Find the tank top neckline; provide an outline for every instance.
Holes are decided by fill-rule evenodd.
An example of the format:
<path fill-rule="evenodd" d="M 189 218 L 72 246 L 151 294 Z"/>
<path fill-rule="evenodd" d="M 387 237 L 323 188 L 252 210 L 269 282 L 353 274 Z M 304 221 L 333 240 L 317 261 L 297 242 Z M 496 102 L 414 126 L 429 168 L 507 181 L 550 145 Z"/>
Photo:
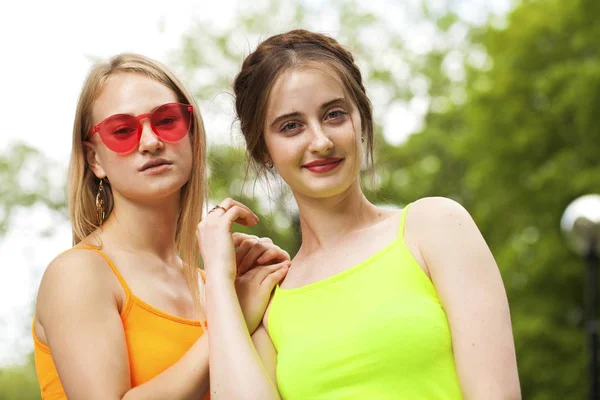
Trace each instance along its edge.
<path fill-rule="evenodd" d="M 372 264 L 378 259 L 390 251 L 398 245 L 404 243 L 404 228 L 407 210 L 411 204 L 408 204 L 402 209 L 400 219 L 398 233 L 390 243 L 389 243 L 383 248 L 374 253 L 361 262 L 333 275 L 317 281 L 293 288 L 281 288 L 279 283 L 275 287 L 275 291 L 274 296 L 278 295 L 289 295 L 301 293 L 322 287 L 343 279 L 359 271 Z"/>
<path fill-rule="evenodd" d="M 333 275 L 314 282 L 309 283 L 295 288 L 281 288 L 279 284 L 275 288 L 276 293 L 279 293 L 287 295 L 296 294 L 316 289 L 322 286 L 325 286 L 347 277 L 357 272 L 374 263 L 378 259 L 394 248 L 394 247 L 400 243 L 400 238 L 396 238 L 382 249 L 379 250 L 363 261 Z"/>
<path fill-rule="evenodd" d="M 86 250 L 90 250 L 95 252 L 105 259 L 109 266 L 120 282 L 125 292 L 125 300 L 120 315 L 123 320 L 126 317 L 134 303 L 145 310 L 157 316 L 170 320 L 174 322 L 188 325 L 199 326 L 203 325 L 200 320 L 191 319 L 174 315 L 165 311 L 158 309 L 140 298 L 133 293 L 125 280 L 110 258 L 105 253 L 100 250 L 90 246 L 78 246 L 71 249 L 72 250 L 81 249 Z M 204 274 L 200 276 L 204 279 Z"/>

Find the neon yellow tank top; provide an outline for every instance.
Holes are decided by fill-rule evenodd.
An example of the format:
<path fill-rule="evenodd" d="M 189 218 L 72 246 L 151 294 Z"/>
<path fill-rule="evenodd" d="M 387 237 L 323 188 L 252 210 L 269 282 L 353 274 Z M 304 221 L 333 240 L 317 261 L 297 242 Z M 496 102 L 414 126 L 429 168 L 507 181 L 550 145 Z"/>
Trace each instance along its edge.
<path fill-rule="evenodd" d="M 399 234 L 393 242 L 363 262 L 326 279 L 294 289 L 276 288 L 268 316 L 268 331 L 277 351 L 277 381 L 280 392 L 284 400 L 405 399 L 462 399 L 453 357 L 451 338 L 448 322 L 433 285 L 405 245 L 403 234 L 408 205 L 402 214 Z"/>

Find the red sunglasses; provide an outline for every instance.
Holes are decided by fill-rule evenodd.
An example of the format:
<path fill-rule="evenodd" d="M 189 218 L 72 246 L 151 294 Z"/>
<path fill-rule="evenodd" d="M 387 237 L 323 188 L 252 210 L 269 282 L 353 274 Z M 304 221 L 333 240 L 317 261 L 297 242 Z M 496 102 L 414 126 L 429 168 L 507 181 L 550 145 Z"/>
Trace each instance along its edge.
<path fill-rule="evenodd" d="M 138 115 L 137 117 L 129 114 L 117 114 L 110 116 L 94 126 L 90 132 L 90 138 L 94 133 L 98 132 L 102 141 L 110 150 L 119 153 L 126 153 L 136 148 L 140 140 L 142 132 L 142 121 L 146 119 L 150 120 L 150 125 L 154 133 L 163 140 L 167 142 L 176 142 L 180 140 L 188 134 L 191 124 L 191 115 L 193 111 L 193 106 L 187 104 L 175 103 L 168 103 L 160 106 L 150 113 Z"/>

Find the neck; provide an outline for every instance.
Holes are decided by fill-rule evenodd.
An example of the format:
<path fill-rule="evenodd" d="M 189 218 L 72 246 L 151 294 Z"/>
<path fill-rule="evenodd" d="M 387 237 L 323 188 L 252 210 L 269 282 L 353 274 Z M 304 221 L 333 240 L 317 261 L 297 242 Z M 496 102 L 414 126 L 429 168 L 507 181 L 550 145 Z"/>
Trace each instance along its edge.
<path fill-rule="evenodd" d="M 372 224 L 381 216 L 381 211 L 367 200 L 360 187 L 358 180 L 342 194 L 327 198 L 311 198 L 295 194 L 299 209 L 302 239 L 302 244 L 298 254 L 309 254 L 327 246 L 333 245 L 350 232 L 363 228 Z"/>
<path fill-rule="evenodd" d="M 141 204 L 125 198 L 114 192 L 114 206 L 110 216 L 103 224 L 102 231 L 103 242 L 107 240 L 114 243 L 116 247 L 127 250 L 154 255 L 165 261 L 173 261 L 179 256 L 175 240 L 178 216 L 180 209 L 180 195 L 179 190 L 176 194 L 154 202 Z"/>

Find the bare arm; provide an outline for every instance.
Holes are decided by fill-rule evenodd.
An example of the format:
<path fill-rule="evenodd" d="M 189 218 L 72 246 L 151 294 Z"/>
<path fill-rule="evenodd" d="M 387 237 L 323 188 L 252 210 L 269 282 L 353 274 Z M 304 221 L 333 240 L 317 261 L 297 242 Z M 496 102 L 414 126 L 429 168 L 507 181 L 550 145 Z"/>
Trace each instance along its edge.
<path fill-rule="evenodd" d="M 262 362 L 272 382 L 276 383 L 277 352 L 265 326 L 263 322 L 252 336 L 252 340 Z"/>
<path fill-rule="evenodd" d="M 466 399 L 521 399 L 520 388 L 508 301 L 499 270 L 484 239 L 467 211 L 457 203 L 443 198 L 428 198 L 416 202 L 412 207 L 407 218 L 407 229 L 414 227 L 411 231 L 417 234 L 420 249 L 439 297 L 447 315 L 451 331 L 455 361 L 461 388 Z"/>
<path fill-rule="evenodd" d="M 66 395 L 70 400 L 85 399 L 128 399 L 202 399 L 208 391 L 208 339 L 204 334 L 178 362 L 151 380 L 135 388 L 131 388 L 127 348 L 114 288 L 118 283 L 103 259 L 94 253 L 83 251 L 71 251 L 60 256 L 50 264 L 43 277 L 38 296 L 36 315 L 42 326 Z"/>
<path fill-rule="evenodd" d="M 227 199 L 220 204 L 221 208 L 208 214 L 198 227 L 197 235 L 207 276 L 206 293 L 210 363 L 210 384 L 212 400 L 227 399 L 261 400 L 280 399 L 277 387 L 262 362 L 251 338 L 235 289 L 236 269 L 236 257 L 231 232 L 233 222 L 249 226 L 256 224 L 259 220 L 249 209 L 240 203 Z M 265 307 L 274 285 L 286 275 L 288 262 L 271 267 L 259 267 L 247 273 L 256 275 L 250 280 L 257 283 L 257 295 L 265 299 Z M 256 335 L 260 342 L 261 334 L 259 328 Z M 265 312 L 263 307 L 259 315 Z M 255 326 L 261 321 L 259 317 Z"/>
<path fill-rule="evenodd" d="M 281 399 L 274 381 L 263 364 L 247 328 L 237 298 L 233 283 L 212 279 L 209 275 L 206 290 L 208 308 L 207 313 L 210 326 L 208 333 L 210 343 L 211 399 L 215 400 L 224 399 L 255 399 L 260 400 Z M 265 340 L 266 331 L 259 327 L 253 336 L 257 341 L 264 353 L 264 347 L 269 345 L 270 339 L 266 337 L 269 342 Z"/>

